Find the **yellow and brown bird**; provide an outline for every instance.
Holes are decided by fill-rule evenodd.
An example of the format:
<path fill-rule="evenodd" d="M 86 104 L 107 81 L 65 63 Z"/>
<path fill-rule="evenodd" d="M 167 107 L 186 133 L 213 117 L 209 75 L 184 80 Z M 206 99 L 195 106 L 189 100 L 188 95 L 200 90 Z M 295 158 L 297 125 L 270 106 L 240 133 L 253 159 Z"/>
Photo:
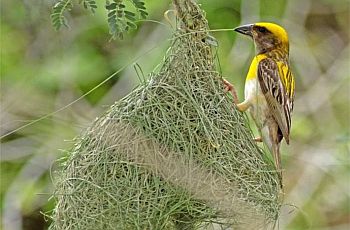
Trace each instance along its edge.
<path fill-rule="evenodd" d="M 273 155 L 276 168 L 282 177 L 280 153 L 280 143 L 284 137 L 288 145 L 291 126 L 291 114 L 293 109 L 293 105 L 295 84 L 293 75 L 292 75 L 289 63 L 289 44 L 287 32 L 280 26 L 273 23 L 260 22 L 258 23 L 245 25 L 235 28 L 234 31 L 242 34 L 247 35 L 253 39 L 256 49 L 256 54 L 251 64 L 246 78 L 245 87 L 245 100 L 239 104 L 234 87 L 228 81 L 224 80 L 226 90 L 231 91 L 237 107 L 240 111 L 245 111 L 248 109 L 260 132 L 262 138 L 257 138 L 265 143 Z"/>

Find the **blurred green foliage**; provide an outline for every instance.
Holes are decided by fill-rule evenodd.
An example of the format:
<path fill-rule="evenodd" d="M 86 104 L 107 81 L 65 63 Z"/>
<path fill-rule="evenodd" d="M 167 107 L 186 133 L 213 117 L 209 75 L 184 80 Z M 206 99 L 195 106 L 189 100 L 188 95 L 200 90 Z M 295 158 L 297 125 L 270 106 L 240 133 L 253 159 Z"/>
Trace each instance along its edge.
<path fill-rule="evenodd" d="M 145 1 L 150 19 L 159 22 L 139 21 L 137 30 L 129 32 L 123 40 L 111 40 L 105 9 L 97 9 L 93 16 L 82 8 L 73 8 L 67 16 L 69 27 L 56 32 L 51 24 L 50 15 L 54 1 L 34 0 L 12 1 L 6 0 L 1 2 L 1 60 L 0 64 L 1 82 L 1 184 L 0 195 L 1 203 L 2 229 L 46 229 L 50 221 L 39 213 L 49 211 L 53 206 L 52 199 L 48 202 L 52 189 L 50 173 L 55 161 L 65 155 L 60 149 L 68 149 L 72 144 L 72 139 L 77 135 L 114 102 L 124 96 L 136 86 L 139 80 L 133 68 L 135 62 L 141 66 L 145 77 L 160 63 L 169 43 L 171 28 L 163 18 L 163 13 L 171 6 L 169 1 Z M 212 29 L 229 29 L 244 23 L 259 21 L 274 21 L 286 27 L 289 33 L 291 44 L 291 61 L 297 80 L 297 88 L 291 145 L 282 148 L 286 184 L 285 207 L 281 210 L 280 229 L 346 229 L 349 225 L 350 208 L 349 177 L 350 170 L 349 105 L 349 33 L 349 2 L 342 0 L 278 0 L 245 0 L 200 1 Z M 239 92 L 239 98 L 243 99 L 244 77 L 254 53 L 254 47 L 250 40 L 226 31 L 211 33 L 220 42 L 217 50 L 223 75 L 236 85 Z M 119 72 L 103 85 L 74 103 L 70 104 L 117 71 Z M 22 126 L 49 114 L 46 118 L 26 127 Z"/>
<path fill-rule="evenodd" d="M 105 8 L 107 12 L 109 31 L 113 38 L 123 38 L 125 33 L 132 29 L 136 29 L 137 27 L 136 23 L 137 17 L 144 19 L 146 18 L 148 14 L 146 10 L 145 4 L 143 0 L 131 0 L 127 1 L 119 0 L 114 0 L 112 1 L 106 0 L 105 4 Z M 70 0 L 58 0 L 52 8 L 51 17 L 52 24 L 55 29 L 58 30 L 63 26 L 68 27 L 68 24 L 66 16 L 74 7 L 74 1 Z M 94 13 L 98 7 L 98 6 L 95 0 L 79 0 L 79 4 L 80 4 L 86 9 Z"/>

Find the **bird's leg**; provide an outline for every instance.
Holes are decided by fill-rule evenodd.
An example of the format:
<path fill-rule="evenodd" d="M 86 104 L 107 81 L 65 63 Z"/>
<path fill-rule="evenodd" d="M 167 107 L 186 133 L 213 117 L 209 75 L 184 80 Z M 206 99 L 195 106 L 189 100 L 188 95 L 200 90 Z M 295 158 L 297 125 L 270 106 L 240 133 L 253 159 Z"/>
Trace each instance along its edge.
<path fill-rule="evenodd" d="M 229 92 L 232 94 L 234 102 L 238 110 L 242 112 L 246 111 L 250 106 L 251 105 L 250 101 L 246 99 L 246 100 L 240 103 L 238 103 L 238 99 L 236 91 L 234 87 L 231 83 L 224 79 L 223 80 L 225 87 L 225 92 L 231 91 Z M 258 137 L 254 138 L 254 141 L 259 142 L 263 142 L 262 137 Z"/>
<path fill-rule="evenodd" d="M 239 102 L 238 98 L 237 93 L 234 86 L 229 82 L 227 80 L 223 79 L 223 80 L 225 87 L 225 92 L 231 91 L 230 92 L 233 97 L 234 104 L 236 104 L 237 109 L 242 112 L 246 111 L 250 106 L 251 105 L 249 101 L 247 100 L 244 101 L 240 103 Z"/>
<path fill-rule="evenodd" d="M 263 142 L 262 137 L 258 137 L 254 138 L 254 141 L 259 142 Z"/>
<path fill-rule="evenodd" d="M 245 112 L 250 106 L 251 105 L 249 101 L 247 100 L 244 101 L 238 104 L 236 104 L 237 109 L 242 112 Z"/>
<path fill-rule="evenodd" d="M 239 104 L 238 97 L 237 98 L 237 93 L 234 86 L 229 82 L 227 80 L 223 79 L 223 80 L 225 87 L 225 92 L 228 92 L 229 91 L 233 97 L 233 100 L 236 105 Z"/>

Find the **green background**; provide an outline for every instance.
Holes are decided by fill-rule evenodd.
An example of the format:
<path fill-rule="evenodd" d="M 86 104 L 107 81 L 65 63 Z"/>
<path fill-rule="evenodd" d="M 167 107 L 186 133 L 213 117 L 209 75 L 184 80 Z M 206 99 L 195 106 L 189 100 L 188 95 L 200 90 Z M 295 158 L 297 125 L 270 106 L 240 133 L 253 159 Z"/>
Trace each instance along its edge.
<path fill-rule="evenodd" d="M 33 0 L 12 1 L 4 0 L 1 4 L 1 99 L 1 136 L 6 135 L 1 140 L 1 187 L 0 192 L 2 229 L 46 229 L 50 220 L 42 215 L 53 208 L 53 201 L 49 199 L 52 189 L 50 174 L 54 161 L 64 156 L 64 150 L 72 145 L 74 137 L 83 131 L 96 117 L 100 115 L 115 101 L 128 94 L 138 84 L 139 78 L 133 69 L 137 65 L 141 66 L 144 77 L 157 68 L 169 46 L 172 29 L 162 14 L 171 7 L 170 1 L 145 0 L 150 19 L 158 22 L 147 21 L 138 23 L 139 29 L 128 34 L 123 40 L 111 40 L 108 30 L 104 1 L 99 1 L 96 13 L 92 15 L 77 4 L 67 17 L 69 26 L 56 33 L 50 23 L 50 10 L 55 1 Z M 211 29 L 230 29 L 241 24 L 262 21 L 271 21 L 283 25 L 289 33 L 291 50 L 290 57 L 296 81 L 296 95 L 290 146 L 282 144 L 282 159 L 285 170 L 285 201 L 278 224 L 279 229 L 298 229 L 337 230 L 350 228 L 350 140 L 349 136 L 350 118 L 349 103 L 350 93 L 350 33 L 349 0 L 205 0 L 199 1 L 206 14 Z M 220 44 L 217 48 L 223 76 L 236 85 L 240 100 L 243 100 L 244 78 L 254 53 L 254 47 L 251 41 L 230 31 L 211 32 Z M 87 95 L 76 100 L 117 71 L 117 75 Z M 28 126 L 25 125 L 44 116 L 48 117 Z M 10 135 L 5 134 L 18 129 Z"/>

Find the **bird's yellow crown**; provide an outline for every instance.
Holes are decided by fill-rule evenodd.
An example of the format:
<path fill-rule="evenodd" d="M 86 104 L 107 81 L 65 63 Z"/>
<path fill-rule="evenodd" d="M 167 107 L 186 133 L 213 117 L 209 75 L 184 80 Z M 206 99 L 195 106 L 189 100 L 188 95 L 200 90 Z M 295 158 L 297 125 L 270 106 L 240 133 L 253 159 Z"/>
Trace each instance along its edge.
<path fill-rule="evenodd" d="M 282 43 L 287 44 L 289 43 L 288 39 L 288 35 L 285 29 L 282 27 L 276 24 L 267 22 L 259 22 L 254 24 L 257 26 L 263 27 L 265 28 L 277 37 Z"/>

